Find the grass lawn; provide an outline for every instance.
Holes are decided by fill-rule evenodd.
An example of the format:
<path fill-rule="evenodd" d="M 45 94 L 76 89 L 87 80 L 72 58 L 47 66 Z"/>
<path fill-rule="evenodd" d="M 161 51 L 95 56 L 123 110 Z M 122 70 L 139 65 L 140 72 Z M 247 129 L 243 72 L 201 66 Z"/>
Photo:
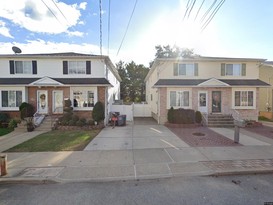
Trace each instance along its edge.
<path fill-rule="evenodd" d="M 13 129 L 5 128 L 0 128 L 0 137 L 9 133 L 13 131 Z"/>
<path fill-rule="evenodd" d="M 59 130 L 55 130 L 37 136 L 10 149 L 5 152 L 32 152 L 55 151 L 80 151 L 84 149 L 87 145 L 100 131 L 101 130 L 91 130 L 87 131 L 81 130 L 69 131 Z"/>

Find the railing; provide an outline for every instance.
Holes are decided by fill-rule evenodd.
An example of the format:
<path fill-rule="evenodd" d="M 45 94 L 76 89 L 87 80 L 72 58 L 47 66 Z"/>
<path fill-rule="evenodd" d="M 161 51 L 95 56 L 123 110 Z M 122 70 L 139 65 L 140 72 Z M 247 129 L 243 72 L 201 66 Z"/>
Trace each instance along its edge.
<path fill-rule="evenodd" d="M 242 118 L 240 114 L 237 110 L 233 109 L 231 109 L 230 113 L 232 116 L 234 120 L 238 120 L 238 121 L 242 120 Z"/>
<path fill-rule="evenodd" d="M 207 127 L 208 123 L 208 114 L 206 113 L 201 113 L 202 117 L 202 122 L 203 126 Z"/>

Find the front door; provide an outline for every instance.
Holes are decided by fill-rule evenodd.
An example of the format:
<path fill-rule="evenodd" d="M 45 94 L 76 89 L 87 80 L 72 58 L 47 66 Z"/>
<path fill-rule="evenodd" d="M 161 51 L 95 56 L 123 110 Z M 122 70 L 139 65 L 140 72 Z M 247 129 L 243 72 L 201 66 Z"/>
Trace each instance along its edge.
<path fill-rule="evenodd" d="M 63 91 L 59 90 L 57 91 L 53 91 L 52 95 L 53 97 L 52 109 L 52 113 L 56 114 L 60 114 L 63 113 Z"/>
<path fill-rule="evenodd" d="M 221 113 L 221 91 L 212 91 L 212 113 Z"/>
<path fill-rule="evenodd" d="M 37 93 L 37 109 L 38 113 L 43 114 L 48 114 L 48 92 L 45 90 L 38 90 Z"/>
<path fill-rule="evenodd" d="M 207 98 L 207 91 L 199 91 L 198 94 L 198 110 L 202 113 L 208 113 Z"/>

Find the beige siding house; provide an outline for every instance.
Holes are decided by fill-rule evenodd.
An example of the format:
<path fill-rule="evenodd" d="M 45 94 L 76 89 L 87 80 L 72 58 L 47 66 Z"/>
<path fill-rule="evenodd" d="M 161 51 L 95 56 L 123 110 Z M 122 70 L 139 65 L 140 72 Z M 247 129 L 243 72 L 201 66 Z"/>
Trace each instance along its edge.
<path fill-rule="evenodd" d="M 203 57 L 197 56 L 190 58 L 173 59 L 169 58 L 157 58 L 154 62 L 148 74 L 145 79 L 146 83 L 146 98 L 152 109 L 152 116 L 161 124 L 166 123 L 168 109 L 172 108 L 181 108 L 198 110 L 207 116 L 212 114 L 223 115 L 236 115 L 243 119 L 250 119 L 257 120 L 258 116 L 259 100 L 259 88 L 268 87 L 268 84 L 259 79 L 259 65 L 266 60 L 262 59 L 244 58 L 231 58 Z"/>

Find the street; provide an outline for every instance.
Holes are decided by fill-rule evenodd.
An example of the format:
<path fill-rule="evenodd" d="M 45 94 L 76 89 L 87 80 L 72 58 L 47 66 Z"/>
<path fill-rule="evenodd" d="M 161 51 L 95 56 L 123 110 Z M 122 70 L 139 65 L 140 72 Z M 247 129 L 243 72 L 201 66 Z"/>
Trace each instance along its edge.
<path fill-rule="evenodd" d="M 234 176 L 204 177 L 177 177 L 165 179 L 134 181 L 104 182 L 89 182 L 67 183 L 59 183 L 39 184 L 35 183 L 15 184 L 0 184 L 0 205 L 26 205 L 63 204 L 69 205 L 76 204 L 96 204 L 100 205 L 105 204 L 117 205 L 128 204 L 153 204 L 157 205 L 176 204 L 191 205 L 218 204 L 231 204 L 229 205 L 242 204 L 252 205 L 266 204 L 263 202 L 273 202 L 273 174 L 266 174 L 262 175 L 242 175 Z"/>

